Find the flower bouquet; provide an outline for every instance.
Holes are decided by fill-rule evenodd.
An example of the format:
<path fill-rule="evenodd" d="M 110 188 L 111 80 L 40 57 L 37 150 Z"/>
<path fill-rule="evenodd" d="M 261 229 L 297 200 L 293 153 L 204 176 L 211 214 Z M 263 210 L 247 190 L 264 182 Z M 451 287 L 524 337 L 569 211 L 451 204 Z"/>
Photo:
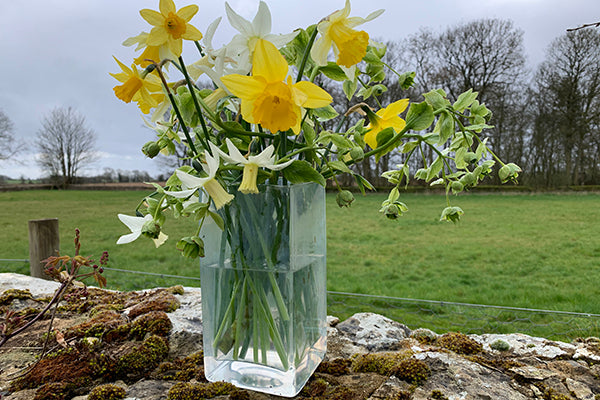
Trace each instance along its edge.
<path fill-rule="evenodd" d="M 148 157 L 179 154 L 180 168 L 137 207 L 135 216 L 118 215 L 132 232 L 120 237 L 117 243 L 127 243 L 145 235 L 160 245 L 168 239 L 162 228 L 167 216 L 196 218 L 199 228 L 191 235 L 180 239 L 176 245 L 185 257 L 201 257 L 202 274 L 205 370 L 208 380 L 227 380 L 239 386 L 286 396 L 297 394 L 324 356 L 326 335 L 324 186 L 330 181 L 339 205 L 347 208 L 354 200 L 354 194 L 340 185 L 337 177 L 343 173 L 353 177 L 357 191 L 375 190 L 371 183 L 352 167 L 359 162 L 375 162 L 390 152 L 402 153 L 404 163 L 382 175 L 390 182 L 390 192 L 379 211 L 389 219 L 398 219 L 408 208 L 400 199 L 400 188 L 414 178 L 445 187 L 448 203 L 440 219 L 456 222 L 464 212 L 450 203 L 450 195 L 477 185 L 499 162 L 502 181 L 517 179 L 520 167 L 500 161 L 479 134 L 487 128 L 491 113 L 471 89 L 451 101 L 441 89 L 425 93 L 422 103 L 399 98 L 383 106 L 378 98 L 388 89 L 382 83 L 388 72 L 395 78 L 391 83 L 405 90 L 412 86 L 415 73 L 397 73 L 385 61 L 386 47 L 356 27 L 380 17 L 384 10 L 374 11 L 365 18 L 351 17 L 350 3 L 310 25 L 286 34 L 271 34 L 271 13 L 262 0 L 253 21 L 245 20 L 225 2 L 226 15 L 232 27 L 239 31 L 225 47 L 214 48 L 212 42 L 222 18 L 212 21 L 203 34 L 189 22 L 199 9 L 195 4 L 178 9 L 172 0 L 160 0 L 159 11 L 144 9 L 139 12 L 152 28 L 123 42 L 141 52 L 129 67 L 115 58 L 122 71 L 112 75 L 121 83 L 113 89 L 119 99 L 137 104 L 157 136 L 141 148 Z M 424 156 L 422 167 L 412 172 L 408 162 L 426 149 L 437 156 L 429 163 Z M 338 87 L 351 106 L 343 111 L 326 88 Z M 193 63 L 187 65 L 182 56 L 184 40 L 191 42 Z M 168 78 L 176 73 L 179 80 Z"/>

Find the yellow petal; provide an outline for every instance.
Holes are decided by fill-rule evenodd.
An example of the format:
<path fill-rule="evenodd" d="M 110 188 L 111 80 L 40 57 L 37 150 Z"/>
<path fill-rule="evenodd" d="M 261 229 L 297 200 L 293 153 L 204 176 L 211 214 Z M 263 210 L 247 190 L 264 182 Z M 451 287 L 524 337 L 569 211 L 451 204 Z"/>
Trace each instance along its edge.
<path fill-rule="evenodd" d="M 254 101 L 250 99 L 242 99 L 241 106 L 241 111 L 243 119 L 249 123 L 253 124 L 257 124 L 259 122 L 254 118 L 253 114 L 254 106 Z"/>
<path fill-rule="evenodd" d="M 186 30 L 182 36 L 183 39 L 196 41 L 202 39 L 203 35 L 198 29 L 193 26 L 189 24 L 186 24 Z"/>
<path fill-rule="evenodd" d="M 170 34 L 167 37 L 167 45 L 169 49 L 174 55 L 178 57 L 181 56 L 182 52 L 182 39 L 177 39 L 173 38 Z"/>
<path fill-rule="evenodd" d="M 383 119 L 388 119 L 394 116 L 396 116 L 403 112 L 408 106 L 409 102 L 409 99 L 401 99 L 387 106 L 381 115 L 378 112 L 378 115 L 382 116 Z"/>
<path fill-rule="evenodd" d="M 307 99 L 300 104 L 297 105 L 307 108 L 316 108 L 325 107 L 332 103 L 332 98 L 325 90 L 314 84 L 310 82 L 306 81 L 301 81 L 293 85 L 294 91 L 300 91 L 303 95 L 303 97 Z"/>
<path fill-rule="evenodd" d="M 145 20 L 150 24 L 154 26 L 160 26 L 163 24 L 164 20 L 164 16 L 159 13 L 159 12 L 149 9 L 142 9 L 141 11 L 140 9 L 140 14 L 144 20 Z"/>
<path fill-rule="evenodd" d="M 401 131 L 404 127 L 405 127 L 406 123 L 404 120 L 397 116 L 394 117 L 385 121 L 384 127 L 391 127 L 397 132 Z"/>
<path fill-rule="evenodd" d="M 188 5 L 188 6 L 181 8 L 176 14 L 187 22 L 189 22 L 194 15 L 198 12 L 198 6 L 196 5 Z"/>
<path fill-rule="evenodd" d="M 167 42 L 169 36 L 166 31 L 163 27 L 154 27 L 151 31 L 148 37 L 147 41 L 147 45 L 152 46 L 160 46 Z"/>
<path fill-rule="evenodd" d="M 376 139 L 377 135 L 382 129 L 379 127 L 374 127 L 366 133 L 364 137 L 365 142 L 373 149 L 377 148 L 377 143 Z"/>
<path fill-rule="evenodd" d="M 264 80 L 253 77 L 237 74 L 231 74 L 222 77 L 221 81 L 230 92 L 241 99 L 254 99 L 260 95 L 265 90 L 266 84 Z"/>
<path fill-rule="evenodd" d="M 173 1 L 174 0 L 160 0 L 159 7 L 161 14 L 166 17 L 167 16 L 171 13 L 176 13 L 176 7 Z"/>
<path fill-rule="evenodd" d="M 259 39 L 256 44 L 253 59 L 253 65 L 252 72 L 254 76 L 261 76 L 265 78 L 268 83 L 283 81 L 288 73 L 288 66 L 287 62 L 276 47 L 270 42 L 263 39 Z"/>

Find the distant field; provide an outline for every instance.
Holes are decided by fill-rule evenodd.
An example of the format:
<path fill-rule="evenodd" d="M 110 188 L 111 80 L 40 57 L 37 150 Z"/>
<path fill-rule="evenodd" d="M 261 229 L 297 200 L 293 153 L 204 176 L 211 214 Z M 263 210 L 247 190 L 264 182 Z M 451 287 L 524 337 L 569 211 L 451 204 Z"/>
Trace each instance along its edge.
<path fill-rule="evenodd" d="M 384 196 L 375 194 L 357 198 L 350 209 L 338 209 L 332 194 L 328 196 L 327 223 L 328 251 L 328 289 L 334 291 L 423 299 L 583 312 L 600 314 L 600 198 L 599 194 L 472 194 L 453 198 L 454 204 L 462 207 L 466 213 L 461 223 L 455 225 L 438 221 L 446 199 L 441 195 L 409 194 L 402 196 L 410 211 L 398 221 L 385 220 L 377 211 Z M 170 221 L 164 230 L 173 238 L 157 250 L 150 241 L 141 239 L 129 245 L 116 246 L 115 240 L 128 229 L 115 217 L 118 212 L 131 214 L 144 192 L 112 191 L 25 191 L 0 193 L 0 259 L 28 259 L 28 243 L 27 220 L 43 218 L 59 218 L 62 253 L 72 253 L 73 230 L 77 227 L 82 231 L 82 253 L 99 256 L 104 249 L 109 251 L 112 267 L 165 274 L 198 277 L 198 264 L 178 255 L 173 244 L 193 227 L 192 221 Z M 199 285 L 198 281 L 148 277 L 130 274 L 109 272 L 107 276 L 111 288 L 130 289 L 174 284 Z M 0 261 L 2 271 L 26 272 L 27 266 Z"/>

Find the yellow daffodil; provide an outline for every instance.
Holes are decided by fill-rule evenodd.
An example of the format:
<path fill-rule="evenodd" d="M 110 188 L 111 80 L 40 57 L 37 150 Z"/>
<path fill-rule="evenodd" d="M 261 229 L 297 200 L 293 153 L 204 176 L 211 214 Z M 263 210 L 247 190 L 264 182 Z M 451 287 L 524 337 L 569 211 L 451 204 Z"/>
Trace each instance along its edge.
<path fill-rule="evenodd" d="M 288 73 L 288 65 L 285 59 L 273 44 L 263 39 L 258 39 L 253 57 L 252 76 L 233 74 L 222 77 L 221 81 L 230 92 L 241 99 L 241 112 L 243 117 L 247 122 L 259 124 L 273 133 L 280 131 L 286 131 L 291 128 L 297 135 L 300 130 L 302 112 L 300 107 L 311 108 L 318 108 L 328 106 L 332 101 L 332 97 L 324 90 L 311 82 L 303 81 L 293 84 L 290 76 L 286 77 Z"/>
<path fill-rule="evenodd" d="M 281 48 L 295 38 L 300 31 L 299 30 L 291 33 L 282 35 L 272 34 L 271 31 L 272 23 L 270 10 L 264 1 L 260 1 L 258 10 L 252 22 L 245 19 L 233 11 L 227 2 L 225 3 L 227 16 L 231 26 L 241 33 L 234 36 L 230 43 L 226 46 L 227 50 L 227 55 L 235 58 L 237 65 L 238 73 L 245 74 L 250 71 L 252 57 L 254 53 L 256 45 L 259 39 L 264 39 L 274 44 L 276 48 Z"/>
<path fill-rule="evenodd" d="M 138 65 L 143 68 L 144 68 L 153 63 L 159 63 L 163 59 L 172 57 L 169 53 L 161 52 L 161 46 L 147 46 L 147 40 L 150 35 L 146 32 L 141 32 L 138 36 L 130 37 L 123 42 L 123 46 L 130 46 L 137 45 L 135 49 L 137 51 L 143 49 L 143 52 L 138 57 L 134 59 L 134 64 Z"/>
<path fill-rule="evenodd" d="M 215 178 L 217 172 L 219 167 L 219 159 L 218 155 L 212 156 L 206 152 L 205 154 L 206 164 L 204 168 L 208 176 L 206 177 L 198 177 L 179 170 L 175 173 L 182 183 L 182 190 L 178 191 L 165 191 L 164 193 L 176 198 L 187 198 L 193 195 L 200 188 L 204 189 L 213 201 L 217 210 L 232 201 L 234 196 L 228 193 Z"/>
<path fill-rule="evenodd" d="M 241 192 L 246 194 L 251 193 L 259 193 L 257 186 L 258 167 L 261 167 L 276 171 L 282 170 L 291 164 L 293 160 L 278 164 L 276 162 L 276 158 L 273 154 L 275 149 L 273 145 L 269 145 L 259 154 L 254 156 L 250 155 L 248 158 L 244 157 L 231 140 L 227 137 L 226 143 L 229 153 L 228 155 L 222 151 L 211 142 L 209 142 L 213 153 L 217 153 L 228 163 L 239 165 L 244 167 L 243 172 L 242 181 L 238 189 Z"/>
<path fill-rule="evenodd" d="M 161 98 L 164 98 L 164 94 L 162 94 L 162 86 L 159 78 L 144 71 L 140 72 L 134 64 L 129 68 L 117 59 L 114 58 L 121 68 L 122 72 L 109 74 L 123 84 L 116 86 L 113 89 L 117 97 L 127 103 L 132 101 L 136 101 L 144 113 L 148 113 L 151 108 L 156 106 Z"/>
<path fill-rule="evenodd" d="M 149 23 L 154 26 L 149 35 L 146 42 L 147 46 L 166 46 L 172 54 L 179 58 L 182 52 L 182 40 L 198 40 L 202 39 L 202 33 L 192 25 L 188 23 L 198 10 L 198 5 L 191 5 L 184 7 L 177 11 L 173 0 L 160 0 L 159 7 L 160 12 L 148 9 L 144 9 L 140 11 L 140 15 Z"/>
<path fill-rule="evenodd" d="M 406 109 L 409 103 L 409 99 L 402 99 L 390 104 L 386 108 L 378 110 L 377 113 L 369 115 L 370 123 L 367 127 L 368 131 L 365 135 L 364 140 L 371 148 L 375 149 L 377 146 L 377 134 L 386 128 L 391 127 L 397 132 L 401 131 L 405 127 L 406 123 L 403 119 L 398 116 L 401 113 Z"/>
<path fill-rule="evenodd" d="M 372 20 L 382 14 L 384 10 L 378 10 L 368 15 L 367 18 L 353 17 L 348 18 L 350 11 L 350 1 L 346 0 L 345 7 L 341 10 L 336 11 L 318 23 L 317 28 L 321 36 L 315 43 L 311 51 L 311 56 L 318 65 L 326 65 L 329 50 L 332 46 L 337 64 L 348 68 L 360 62 L 366 53 L 367 46 L 369 42 L 369 35 L 364 31 L 358 31 L 352 28 Z"/>

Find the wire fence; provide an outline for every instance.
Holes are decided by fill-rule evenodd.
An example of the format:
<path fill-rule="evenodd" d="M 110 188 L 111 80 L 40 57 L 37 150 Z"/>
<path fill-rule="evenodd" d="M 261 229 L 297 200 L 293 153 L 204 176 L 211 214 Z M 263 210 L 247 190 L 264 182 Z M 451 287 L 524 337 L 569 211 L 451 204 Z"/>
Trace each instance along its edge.
<path fill-rule="evenodd" d="M 350 317 L 356 313 L 369 312 L 377 313 L 404 324 L 411 329 L 427 328 L 439 333 L 455 331 L 467 334 L 504 333 L 523 333 L 555 340 L 570 341 L 579 337 L 600 336 L 600 314 L 501 306 L 475 304 L 394 297 L 352 293 L 328 291 L 328 315 L 333 315 L 343 320 Z M 109 282 L 118 276 L 123 280 L 123 274 L 136 275 L 135 282 L 138 289 L 153 287 L 165 287 L 177 285 L 192 286 L 200 286 L 200 277 L 195 277 L 137 271 L 114 268 L 105 268 L 105 274 Z M 0 272 L 12 272 L 29 274 L 28 260 L 0 259 Z"/>

